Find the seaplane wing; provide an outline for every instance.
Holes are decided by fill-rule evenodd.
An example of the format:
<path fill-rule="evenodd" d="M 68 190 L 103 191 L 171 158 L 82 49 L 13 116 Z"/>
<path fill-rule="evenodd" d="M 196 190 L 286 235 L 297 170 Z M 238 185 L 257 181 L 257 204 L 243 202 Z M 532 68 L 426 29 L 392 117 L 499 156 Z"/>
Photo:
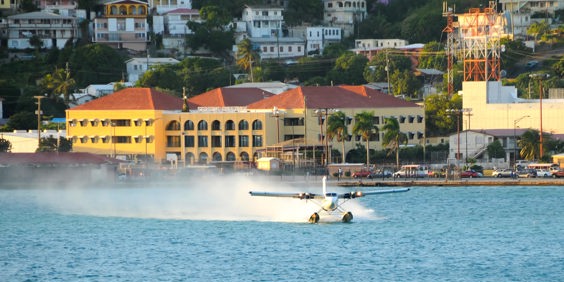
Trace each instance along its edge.
<path fill-rule="evenodd" d="M 366 196 L 371 195 L 394 193 L 405 192 L 409 191 L 409 188 L 394 189 L 367 191 L 356 191 L 344 193 L 327 192 L 326 183 L 326 177 L 322 178 L 323 189 L 323 193 L 319 194 L 306 192 L 263 192 L 251 191 L 248 193 L 252 196 L 277 197 L 293 198 L 300 199 L 311 200 L 320 207 L 319 211 L 311 215 L 309 222 L 316 223 L 319 221 L 319 213 L 322 212 L 329 215 L 342 214 L 342 222 L 349 222 L 352 220 L 353 216 L 351 212 L 346 212 L 341 208 L 341 204 L 349 200 Z"/>
<path fill-rule="evenodd" d="M 296 193 L 270 192 L 259 192 L 251 191 L 248 193 L 252 196 L 256 196 L 275 197 L 285 197 L 289 198 L 306 199 L 323 199 L 326 197 L 325 196 L 318 194 L 302 192 Z"/>

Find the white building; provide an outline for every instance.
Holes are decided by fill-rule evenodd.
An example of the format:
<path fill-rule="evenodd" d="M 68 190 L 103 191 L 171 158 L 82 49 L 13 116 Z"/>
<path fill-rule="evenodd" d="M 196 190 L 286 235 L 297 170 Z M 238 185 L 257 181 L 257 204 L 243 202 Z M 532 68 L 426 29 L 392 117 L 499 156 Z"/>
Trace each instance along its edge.
<path fill-rule="evenodd" d="M 130 83 L 134 83 L 152 66 L 167 64 L 176 64 L 180 62 L 173 58 L 156 58 L 146 57 L 144 58 L 133 58 L 126 61 L 126 65 L 128 80 Z"/>
<path fill-rule="evenodd" d="M 35 153 L 38 147 L 38 135 L 37 130 L 15 130 L 12 132 L 4 132 L 0 133 L 0 138 L 6 139 L 12 144 L 11 153 Z M 49 137 L 57 139 L 60 137 L 66 137 L 66 130 L 44 130 L 40 132 L 41 138 L 47 138 Z"/>
<path fill-rule="evenodd" d="M 282 37 L 283 13 L 283 8 L 279 7 L 263 5 L 254 5 L 252 6 L 248 5 L 243 9 L 242 20 L 246 22 L 247 32 L 250 37 L 254 38 L 265 37 L 263 38 L 278 37 Z"/>
<path fill-rule="evenodd" d="M 69 107 L 73 108 L 72 107 L 86 103 L 92 100 L 115 92 L 115 87 L 116 83 L 114 82 L 107 84 L 92 84 L 83 89 L 80 89 L 80 92 L 72 94 L 74 98 L 69 103 Z M 131 87 L 134 85 L 129 82 L 123 82 L 122 85 L 126 87 Z"/>
<path fill-rule="evenodd" d="M 279 38 L 273 37 L 275 38 L 249 38 L 254 48 L 260 50 L 259 54 L 262 59 L 284 59 L 301 57 L 305 56 L 305 41 L 299 38 L 295 38 L 283 37 Z"/>
<path fill-rule="evenodd" d="M 166 13 L 173 10 L 180 9 L 192 9 L 192 1 L 190 0 L 148 0 L 149 5 L 151 9 L 155 9 L 158 14 L 161 14 Z"/>
<path fill-rule="evenodd" d="M 362 0 L 323 0 L 324 8 L 324 17 L 323 15 L 324 22 L 330 26 L 341 27 L 344 32 L 344 38 L 353 35 L 355 30 L 355 26 L 366 18 L 367 12 L 366 1 Z"/>
<path fill-rule="evenodd" d="M 153 31 L 157 34 L 163 34 L 163 45 L 165 49 L 174 49 L 183 50 L 185 45 L 185 36 L 194 32 L 188 28 L 187 23 L 189 21 L 202 22 L 199 14 L 199 10 L 182 8 L 179 9 L 171 10 L 161 15 L 153 16 Z"/>
<path fill-rule="evenodd" d="M 43 48 L 50 48 L 55 47 L 62 49 L 69 40 L 78 38 L 78 26 L 77 19 L 73 17 L 59 15 L 54 13 L 46 12 L 33 12 L 29 13 L 19 14 L 8 17 L 7 25 L 8 33 L 8 48 L 21 49 L 34 48 L 29 41 L 32 36 L 37 36 L 41 39 Z"/>
<path fill-rule="evenodd" d="M 356 40 L 355 41 L 355 48 L 362 49 L 374 49 L 378 48 L 382 49 L 387 48 L 398 48 L 403 47 L 409 44 L 407 40 L 399 39 L 358 39 Z"/>
<path fill-rule="evenodd" d="M 325 47 L 332 43 L 336 43 L 341 42 L 342 38 L 342 29 L 338 27 L 306 27 L 306 39 L 307 45 L 306 50 L 307 54 L 313 53 L 322 54 Z"/>

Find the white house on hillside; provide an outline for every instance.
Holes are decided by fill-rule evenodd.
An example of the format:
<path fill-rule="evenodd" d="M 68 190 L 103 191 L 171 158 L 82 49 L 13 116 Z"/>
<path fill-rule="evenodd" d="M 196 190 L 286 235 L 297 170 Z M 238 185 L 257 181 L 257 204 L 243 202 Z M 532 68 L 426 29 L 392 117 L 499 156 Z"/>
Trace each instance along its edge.
<path fill-rule="evenodd" d="M 152 66 L 167 64 L 176 64 L 180 62 L 173 58 L 156 58 L 146 57 L 144 58 L 133 58 L 126 61 L 126 65 L 128 80 L 130 83 L 134 83 Z"/>
<path fill-rule="evenodd" d="M 367 10 L 366 1 L 362 0 L 323 0 L 324 10 L 324 17 L 323 15 L 324 22 L 330 26 L 341 27 L 344 33 L 344 38 L 354 34 L 355 26 L 366 18 L 367 14 Z"/>
<path fill-rule="evenodd" d="M 7 21 L 8 39 L 8 48 L 19 49 L 35 48 L 30 45 L 29 39 L 33 36 L 37 36 L 41 39 L 43 48 L 49 48 L 55 47 L 62 49 L 69 40 L 78 38 L 78 23 L 75 17 L 64 16 L 53 13 L 40 11 L 28 13 L 20 14 L 9 16 Z"/>
<path fill-rule="evenodd" d="M 173 10 L 180 9 L 192 9 L 192 0 L 148 0 L 149 7 L 152 9 L 156 10 L 157 13 L 160 14 L 166 13 Z"/>
<path fill-rule="evenodd" d="M 320 54 L 322 54 L 323 50 L 328 44 L 341 42 L 342 38 L 342 29 L 338 27 L 306 27 L 306 37 L 307 45 L 306 52 L 309 54 L 313 52 Z"/>

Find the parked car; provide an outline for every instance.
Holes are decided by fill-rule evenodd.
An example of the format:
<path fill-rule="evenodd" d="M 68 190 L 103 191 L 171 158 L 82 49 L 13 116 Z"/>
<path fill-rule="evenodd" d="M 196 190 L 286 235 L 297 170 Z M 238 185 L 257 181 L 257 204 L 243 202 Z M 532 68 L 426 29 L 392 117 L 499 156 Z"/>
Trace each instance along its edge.
<path fill-rule="evenodd" d="M 473 170 L 469 170 L 461 172 L 460 177 L 463 178 L 475 178 L 480 177 L 480 174 L 477 172 Z"/>
<path fill-rule="evenodd" d="M 352 174 L 352 178 L 371 178 L 371 171 L 367 170 L 360 170 L 362 171 L 357 171 Z"/>
<path fill-rule="evenodd" d="M 533 178 L 537 177 L 537 173 L 536 170 L 532 169 L 522 169 L 517 171 L 517 176 L 520 178 Z"/>
<path fill-rule="evenodd" d="M 552 173 L 552 177 L 555 178 L 559 178 L 564 177 L 564 170 L 556 170 L 558 171 L 553 171 Z"/>
<path fill-rule="evenodd" d="M 370 174 L 369 178 L 387 178 L 392 177 L 392 172 L 384 170 L 385 171 L 379 170 L 376 171 Z"/>
<path fill-rule="evenodd" d="M 552 174 L 549 170 L 543 169 L 537 169 L 536 172 L 537 173 L 537 177 L 551 177 L 552 175 Z"/>
<path fill-rule="evenodd" d="M 508 177 L 510 178 L 515 176 L 514 171 L 511 169 L 497 169 L 499 170 L 495 170 L 492 174 L 492 177 L 502 178 L 503 177 Z"/>

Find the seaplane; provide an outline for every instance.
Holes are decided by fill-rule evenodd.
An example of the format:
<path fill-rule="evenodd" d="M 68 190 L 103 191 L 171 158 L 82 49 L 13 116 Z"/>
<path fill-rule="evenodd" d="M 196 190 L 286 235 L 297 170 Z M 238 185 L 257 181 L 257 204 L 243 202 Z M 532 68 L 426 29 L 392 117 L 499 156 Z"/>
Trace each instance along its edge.
<path fill-rule="evenodd" d="M 323 194 L 319 194 L 304 192 L 263 192 L 251 191 L 248 193 L 252 196 L 279 197 L 294 198 L 307 201 L 310 200 L 318 206 L 319 206 L 319 210 L 311 215 L 309 219 L 309 223 L 318 223 L 320 219 L 320 214 L 335 217 L 341 217 L 341 221 L 347 223 L 351 222 L 353 219 L 353 215 L 350 211 L 346 211 L 341 207 L 344 203 L 352 199 L 358 198 L 370 195 L 394 193 L 406 192 L 410 190 L 409 188 L 393 189 L 369 191 L 356 191 L 344 193 L 327 192 L 326 176 L 323 176 L 322 183 Z"/>

